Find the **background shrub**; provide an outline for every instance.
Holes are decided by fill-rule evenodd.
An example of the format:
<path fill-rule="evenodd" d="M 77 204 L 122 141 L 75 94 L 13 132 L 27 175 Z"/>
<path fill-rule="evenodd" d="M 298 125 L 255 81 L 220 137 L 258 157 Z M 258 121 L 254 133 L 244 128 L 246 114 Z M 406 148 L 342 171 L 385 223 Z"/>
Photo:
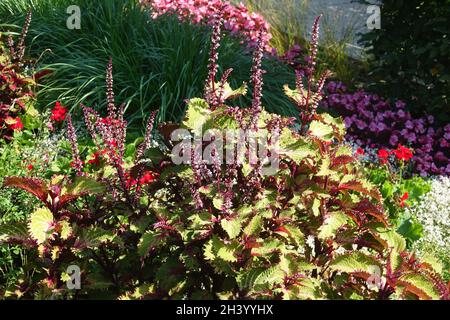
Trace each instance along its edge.
<path fill-rule="evenodd" d="M 51 135 L 40 115 L 34 115 L 37 126 L 33 130 L 29 130 L 26 126 L 21 132 L 15 131 L 12 141 L 0 140 L 0 186 L 3 185 L 5 177 L 10 176 L 15 176 L 44 177 L 49 178 L 57 169 L 64 162 L 64 158 L 60 157 L 64 152 L 63 143 L 61 143 L 61 135 L 55 133 Z M 22 190 L 14 189 L 0 188 L 0 224 L 11 224 L 28 219 L 30 212 L 34 211 L 38 202 L 36 198 Z M 18 283 L 18 279 L 24 276 L 28 272 L 33 273 L 32 270 L 26 268 L 29 255 L 21 248 L 15 244 L 5 244 L 0 240 L 0 293 L 14 283 Z"/>
<path fill-rule="evenodd" d="M 436 120 L 441 123 L 450 121 L 449 108 L 450 76 L 450 42 L 448 26 L 450 22 L 450 0 L 431 0 L 427 1 L 417 0 L 383 0 L 381 11 L 381 29 L 375 29 L 362 37 L 363 43 L 366 47 L 370 47 L 369 53 L 371 57 L 369 77 L 364 79 L 369 89 L 388 97 L 401 99 L 407 102 L 407 108 L 417 115 L 422 115 L 424 111 L 436 116 Z M 369 3 L 364 0 L 360 2 Z"/>

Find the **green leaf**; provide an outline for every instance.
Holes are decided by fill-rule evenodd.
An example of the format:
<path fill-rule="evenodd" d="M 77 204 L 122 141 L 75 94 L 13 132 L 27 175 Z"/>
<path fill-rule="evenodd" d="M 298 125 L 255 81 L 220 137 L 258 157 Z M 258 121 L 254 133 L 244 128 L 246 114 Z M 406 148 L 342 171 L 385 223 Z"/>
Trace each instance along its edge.
<path fill-rule="evenodd" d="M 263 226 L 263 221 L 261 216 L 257 215 L 253 217 L 248 224 L 244 229 L 244 234 L 248 236 L 250 236 L 258 234 L 261 230 Z"/>
<path fill-rule="evenodd" d="M 252 268 L 252 269 L 239 273 L 236 279 L 238 284 L 239 288 L 244 289 L 252 289 L 254 286 L 257 279 L 262 273 L 265 270 L 261 268 Z"/>
<path fill-rule="evenodd" d="M 340 135 L 340 136 L 344 136 L 346 131 L 345 125 L 342 118 L 340 117 L 333 118 L 330 114 L 326 113 L 322 113 L 321 115 L 320 113 L 321 120 L 325 123 L 333 127 L 333 131 Z"/>
<path fill-rule="evenodd" d="M 419 223 L 414 221 L 410 218 L 409 218 L 405 220 L 403 220 L 400 224 L 400 225 L 397 230 L 397 232 L 407 239 L 411 241 L 416 241 L 420 239 L 423 235 L 423 226 Z"/>
<path fill-rule="evenodd" d="M 384 246 L 390 251 L 391 268 L 395 271 L 402 263 L 402 259 L 400 255 L 406 248 L 406 242 L 404 238 L 394 230 L 388 230 L 378 229 L 378 234 L 374 236 L 379 238 Z"/>
<path fill-rule="evenodd" d="M 210 260 L 212 262 L 217 262 L 217 258 L 227 262 L 236 262 L 237 260 L 235 254 L 238 247 L 238 243 L 234 242 L 226 244 L 216 236 L 215 236 L 205 244 L 204 251 L 204 256 L 206 260 Z"/>
<path fill-rule="evenodd" d="M 47 208 L 41 208 L 34 211 L 31 215 L 29 219 L 28 227 L 30 234 L 34 240 L 36 240 L 38 244 L 45 242 L 51 234 L 50 231 L 53 230 L 52 227 L 53 221 L 54 223 L 52 212 Z"/>
<path fill-rule="evenodd" d="M 325 219 L 324 224 L 318 229 L 319 231 L 318 238 L 322 240 L 335 236 L 338 229 L 343 226 L 349 221 L 349 217 L 345 214 L 341 212 L 333 212 L 328 215 Z"/>
<path fill-rule="evenodd" d="M 65 240 L 69 238 L 69 237 L 72 233 L 72 228 L 69 222 L 65 220 L 61 221 L 60 220 L 59 224 L 61 228 L 60 234 L 61 238 L 61 239 Z"/>
<path fill-rule="evenodd" d="M 312 211 L 314 216 L 316 217 L 320 216 L 320 212 L 321 200 L 318 198 L 314 198 L 311 208 Z"/>
<path fill-rule="evenodd" d="M 207 102 L 203 99 L 198 98 L 194 98 L 189 101 L 187 108 L 185 120 L 183 121 L 183 125 L 197 133 L 202 131 L 203 125 L 210 119 L 211 115 L 211 111 Z"/>
<path fill-rule="evenodd" d="M 236 256 L 235 255 L 235 247 L 227 245 L 223 245 L 225 246 L 220 247 L 217 252 L 217 257 L 218 257 L 227 262 L 236 262 L 237 260 Z"/>
<path fill-rule="evenodd" d="M 275 266 L 273 266 L 268 269 L 264 270 L 257 278 L 255 282 L 255 284 L 267 284 L 271 285 L 277 283 L 283 283 L 285 274 L 284 273 L 278 265 Z"/>
<path fill-rule="evenodd" d="M 24 222 L 16 221 L 11 221 L 6 224 L 0 225 L 0 243 L 4 241 L 14 240 L 19 241 L 24 241 L 30 238 L 28 233 L 27 226 L 28 225 Z"/>
<path fill-rule="evenodd" d="M 159 235 L 152 231 L 147 231 L 149 232 L 144 233 L 140 240 L 138 244 L 138 253 L 141 257 L 145 257 L 149 252 L 151 250 L 160 244 L 161 242 Z"/>
<path fill-rule="evenodd" d="M 284 85 L 284 91 L 287 97 L 289 97 L 291 100 L 297 104 L 303 105 L 304 104 L 306 100 L 305 98 L 306 98 L 308 94 L 306 90 L 299 91 L 296 87 L 295 89 L 290 89 L 288 85 Z"/>
<path fill-rule="evenodd" d="M 325 156 L 322 160 L 320 165 L 318 173 L 315 175 L 320 177 L 329 176 L 335 174 L 335 171 L 331 170 L 330 167 L 331 161 L 329 157 L 327 156 Z"/>
<path fill-rule="evenodd" d="M 232 116 L 228 114 L 223 113 L 223 110 L 219 109 L 217 109 L 214 113 L 213 111 L 213 116 L 205 125 L 209 128 L 213 128 L 225 130 L 228 129 L 232 130 L 235 129 L 239 129 L 240 126 L 238 121 Z M 227 147 L 229 146 L 224 146 Z"/>
<path fill-rule="evenodd" d="M 246 83 L 243 83 L 242 86 L 234 90 L 231 87 L 227 81 L 224 86 L 223 94 L 223 98 L 224 100 L 231 99 L 235 98 L 239 96 L 245 96 L 247 93 L 247 87 Z"/>
<path fill-rule="evenodd" d="M 350 146 L 346 145 L 342 145 L 338 147 L 335 153 L 335 157 L 344 156 L 353 156 L 353 150 Z"/>
<path fill-rule="evenodd" d="M 288 231 L 289 235 L 289 236 L 294 242 L 297 246 L 301 246 L 304 245 L 304 235 L 300 229 L 300 228 L 294 225 L 287 224 L 283 226 Z"/>
<path fill-rule="evenodd" d="M 326 141 L 330 141 L 333 139 L 333 135 L 334 131 L 332 126 L 323 123 L 316 120 L 313 120 L 310 125 L 309 130 L 312 136 L 314 136 L 322 140 Z"/>
<path fill-rule="evenodd" d="M 434 286 L 432 281 L 423 275 L 419 274 L 404 274 L 398 279 L 399 283 L 405 285 L 405 289 L 417 295 L 422 299 L 429 299 L 438 300 L 440 299 L 440 295 Z"/>
<path fill-rule="evenodd" d="M 271 254 L 276 251 L 280 252 L 284 250 L 285 246 L 280 240 L 276 239 L 272 239 L 268 240 L 264 240 L 264 242 L 260 243 L 260 246 L 251 249 L 251 254 L 254 256 L 266 256 Z"/>
<path fill-rule="evenodd" d="M 289 277 L 294 275 L 302 271 L 308 271 L 312 270 L 316 268 L 316 266 L 311 263 L 308 262 L 304 259 L 294 255 L 282 255 L 280 259 L 279 265 L 281 270 Z"/>
<path fill-rule="evenodd" d="M 223 199 L 218 197 L 215 197 L 213 200 L 213 206 L 218 210 L 222 210 L 223 204 Z"/>
<path fill-rule="evenodd" d="M 111 231 L 102 229 L 98 227 L 92 227 L 85 229 L 83 229 L 80 236 L 75 243 L 74 247 L 78 248 L 82 248 L 86 247 L 91 248 L 99 246 L 100 244 L 109 242 L 114 243 L 121 245 L 123 244 L 120 238 L 119 238 Z"/>
<path fill-rule="evenodd" d="M 322 293 L 320 289 L 320 287 L 321 283 L 319 279 L 309 278 L 299 279 L 300 285 L 293 288 L 297 288 L 296 296 L 295 299 L 314 300 L 323 299 Z"/>
<path fill-rule="evenodd" d="M 368 256 L 361 252 L 353 252 L 348 254 L 344 254 L 337 257 L 331 262 L 330 267 L 332 270 L 349 273 L 362 272 L 370 273 L 370 274 L 374 271 L 374 267 L 381 269 L 379 262 L 375 258 Z"/>
<path fill-rule="evenodd" d="M 230 239 L 232 239 L 236 237 L 240 234 L 241 230 L 241 222 L 239 218 L 238 217 L 235 217 L 231 218 L 226 218 L 221 220 L 221 224 L 222 228 L 226 231 Z"/>
<path fill-rule="evenodd" d="M 96 181 L 95 179 L 84 176 L 79 176 L 74 179 L 73 183 L 68 186 L 64 191 L 63 189 L 63 194 L 79 195 L 84 194 L 97 194 L 102 193 L 107 189 L 104 183 Z"/>
<path fill-rule="evenodd" d="M 284 155 L 291 159 L 298 164 L 302 161 L 309 157 L 315 157 L 316 153 L 312 145 L 298 137 L 294 136 L 293 132 L 288 128 L 284 128 L 281 133 L 279 141 L 279 154 Z"/>
<path fill-rule="evenodd" d="M 420 257 L 422 263 L 425 263 L 430 265 L 436 272 L 440 274 L 442 273 L 444 268 L 442 263 L 433 253 L 429 252 L 424 252 Z"/>
<path fill-rule="evenodd" d="M 209 212 L 205 211 L 197 214 L 195 214 L 189 217 L 189 219 L 191 222 L 190 227 L 194 229 L 201 229 L 205 227 L 206 226 L 210 226 L 214 224 L 211 220 L 213 217 Z"/>
<path fill-rule="evenodd" d="M 274 284 L 283 282 L 285 274 L 278 265 L 266 269 L 260 268 L 252 269 L 245 271 L 237 276 L 237 283 L 241 289 L 259 290 L 263 290 Z"/>

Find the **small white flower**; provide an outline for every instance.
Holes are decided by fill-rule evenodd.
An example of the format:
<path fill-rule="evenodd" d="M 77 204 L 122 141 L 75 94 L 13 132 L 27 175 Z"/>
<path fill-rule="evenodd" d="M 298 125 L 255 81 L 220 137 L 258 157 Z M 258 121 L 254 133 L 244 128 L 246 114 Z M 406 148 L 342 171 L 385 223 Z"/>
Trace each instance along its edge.
<path fill-rule="evenodd" d="M 337 248 L 335 251 L 335 252 L 337 255 L 341 255 L 345 253 L 346 251 L 346 249 L 345 248 L 341 246 L 342 247 Z"/>
<path fill-rule="evenodd" d="M 450 252 L 450 178 L 441 176 L 432 180 L 431 185 L 431 191 L 423 196 L 417 204 L 405 210 L 416 218 L 423 226 L 423 237 L 415 243 L 415 248 L 420 252 L 428 248 L 432 248 L 437 251 L 446 252 Z"/>
<path fill-rule="evenodd" d="M 306 244 L 313 250 L 311 251 L 315 251 L 315 239 L 313 235 L 309 235 L 306 240 Z"/>

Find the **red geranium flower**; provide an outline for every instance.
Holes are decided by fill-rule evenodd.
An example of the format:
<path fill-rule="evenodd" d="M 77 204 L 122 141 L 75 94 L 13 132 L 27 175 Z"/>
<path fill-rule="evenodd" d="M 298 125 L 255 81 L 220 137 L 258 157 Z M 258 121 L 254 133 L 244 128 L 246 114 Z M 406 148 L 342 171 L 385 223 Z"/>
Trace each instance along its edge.
<path fill-rule="evenodd" d="M 139 179 L 139 184 L 142 185 L 148 184 L 154 181 L 155 179 L 155 177 L 151 171 L 146 171 L 143 176 Z"/>
<path fill-rule="evenodd" d="M 125 173 L 126 184 L 126 188 L 129 189 L 130 189 L 137 184 L 137 180 L 133 178 L 130 174 L 130 173 L 126 172 L 128 173 Z"/>
<path fill-rule="evenodd" d="M 20 118 L 18 117 L 14 118 L 9 116 L 7 117 L 6 117 L 4 121 L 8 125 L 10 129 L 14 130 L 19 131 L 23 129 L 23 124 Z"/>
<path fill-rule="evenodd" d="M 97 150 L 97 152 L 94 152 L 92 155 L 93 158 L 89 160 L 88 161 L 89 164 L 96 165 L 100 165 L 100 154 Z"/>
<path fill-rule="evenodd" d="M 404 207 L 405 206 L 405 202 L 409 197 L 409 196 L 408 192 L 405 192 L 401 198 L 400 201 L 401 199 L 400 203 L 400 207 Z"/>
<path fill-rule="evenodd" d="M 55 107 L 51 112 L 52 112 L 50 119 L 56 122 L 61 122 L 65 120 L 66 118 L 67 110 L 68 109 L 62 106 L 61 106 L 60 102 L 56 102 Z"/>
<path fill-rule="evenodd" d="M 356 151 L 356 155 L 363 156 L 364 156 L 365 152 L 364 149 L 360 148 L 359 147 Z"/>
<path fill-rule="evenodd" d="M 389 152 L 388 151 L 384 149 L 380 149 L 379 151 L 378 149 L 378 156 L 382 164 L 386 164 L 389 156 Z"/>
<path fill-rule="evenodd" d="M 396 157 L 398 160 L 402 160 L 407 161 L 411 159 L 413 155 L 411 149 L 403 146 L 400 144 L 399 144 L 396 150 L 391 151 Z"/>

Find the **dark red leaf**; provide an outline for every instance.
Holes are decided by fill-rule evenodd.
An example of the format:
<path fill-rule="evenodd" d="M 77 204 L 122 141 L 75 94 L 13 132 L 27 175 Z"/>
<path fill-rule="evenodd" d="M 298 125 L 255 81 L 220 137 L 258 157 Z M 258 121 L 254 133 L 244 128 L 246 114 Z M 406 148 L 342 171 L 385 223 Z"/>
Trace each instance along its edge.
<path fill-rule="evenodd" d="M 385 225 L 388 226 L 388 224 L 385 213 L 381 207 L 375 205 L 367 199 L 362 199 L 353 209 L 353 210 L 372 216 Z"/>
<path fill-rule="evenodd" d="M 36 196 L 36 197 L 47 205 L 49 205 L 48 201 L 47 201 L 49 193 L 48 187 L 44 181 L 37 179 L 30 178 L 14 177 L 6 177 L 4 183 L 4 187 L 14 187 L 19 188 L 28 192 Z"/>
<path fill-rule="evenodd" d="M 331 163 L 331 169 L 334 169 L 343 165 L 354 162 L 355 160 L 355 158 L 351 156 L 346 155 L 342 155 L 334 158 Z"/>

